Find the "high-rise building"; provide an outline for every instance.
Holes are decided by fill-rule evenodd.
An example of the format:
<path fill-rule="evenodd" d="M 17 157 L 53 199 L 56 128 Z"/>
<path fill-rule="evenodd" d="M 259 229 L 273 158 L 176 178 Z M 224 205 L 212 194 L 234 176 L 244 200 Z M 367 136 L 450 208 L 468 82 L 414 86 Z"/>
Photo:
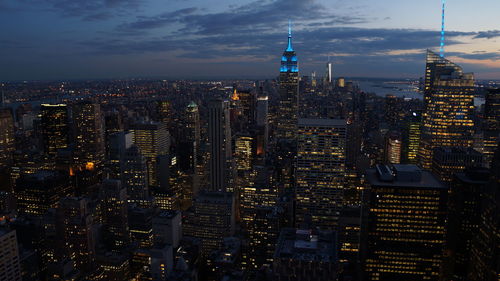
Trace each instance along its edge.
<path fill-rule="evenodd" d="M 194 173 L 196 170 L 198 165 L 201 136 L 200 125 L 200 116 L 198 106 L 196 103 L 192 102 L 186 107 L 185 116 L 186 127 L 185 130 L 186 133 L 183 137 L 186 144 L 186 153 L 180 160 L 179 166 L 184 170 L 190 171 Z"/>
<path fill-rule="evenodd" d="M 11 164 L 12 158 L 12 154 L 15 149 L 14 134 L 14 122 L 12 112 L 8 109 L 4 109 L 0 108 L 0 163 L 0 167 L 5 166 Z"/>
<path fill-rule="evenodd" d="M 289 27 L 288 44 L 281 58 L 281 63 L 279 81 L 279 94 L 280 98 L 279 103 L 279 115 L 277 119 L 277 139 L 288 139 L 292 140 L 296 137 L 297 129 L 299 93 L 299 69 L 297 56 L 292 46 L 292 40 L 291 27 Z"/>
<path fill-rule="evenodd" d="M 60 199 L 71 194 L 72 190 L 69 179 L 66 175 L 55 171 L 42 170 L 32 174 L 26 174 L 17 179 L 15 193 L 17 201 L 17 209 L 19 214 L 24 215 L 42 216 L 46 213 L 48 209 L 57 207 Z"/>
<path fill-rule="evenodd" d="M 17 238 L 15 230 L 11 230 L 1 227 L 0 232 L 0 281 L 21 281 L 22 279 L 20 263 L 20 257 L 19 255 Z"/>
<path fill-rule="evenodd" d="M 267 167 L 261 166 L 255 166 L 253 171 L 250 174 L 250 178 L 239 190 L 240 200 L 240 217 L 248 237 L 249 242 L 243 250 L 243 263 L 246 268 L 254 270 L 260 268 L 263 264 L 271 265 L 275 242 L 279 233 L 279 217 L 280 215 L 278 207 L 278 189 L 273 177 L 273 170 Z"/>
<path fill-rule="evenodd" d="M 256 101 L 257 97 L 255 91 L 249 90 L 245 90 L 247 91 L 238 91 L 238 97 L 241 108 L 241 113 L 246 123 L 246 128 L 250 124 L 256 123 L 255 122 Z"/>
<path fill-rule="evenodd" d="M 132 205 L 129 209 L 128 216 L 130 233 L 132 241 L 137 243 L 140 248 L 145 249 L 149 248 L 153 246 L 153 236 L 152 221 L 154 213 L 154 208 L 143 208 L 136 206 Z"/>
<path fill-rule="evenodd" d="M 333 74 L 333 63 L 329 61 L 326 64 L 326 68 L 325 79 L 326 83 L 330 84 L 328 85 L 332 84 L 333 80 L 332 76 Z"/>
<path fill-rule="evenodd" d="M 132 204 L 137 204 L 142 207 L 146 207 L 150 205 L 151 198 L 150 197 L 150 191 L 148 181 L 147 159 L 141 154 L 139 148 L 135 145 L 133 145 L 125 151 L 125 155 L 123 157 L 123 168 L 121 177 L 123 184 L 127 191 L 127 201 Z"/>
<path fill-rule="evenodd" d="M 190 205 L 193 197 L 199 190 L 199 176 L 201 160 L 201 139 L 200 116 L 198 106 L 196 103 L 192 102 L 185 108 L 184 117 L 185 126 L 183 130 L 183 134 L 177 146 L 177 162 L 180 170 L 188 180 L 188 184 L 183 188 L 182 199 L 185 205 Z"/>
<path fill-rule="evenodd" d="M 481 207 L 483 192 L 487 189 L 490 182 L 490 174 L 488 170 L 484 168 L 474 168 L 455 174 L 453 181 L 451 183 L 449 205 L 449 210 L 445 257 L 443 268 L 443 280 L 467 280 L 467 272 L 470 266 L 471 248 L 473 238 L 478 235 L 481 218 Z"/>
<path fill-rule="evenodd" d="M 269 130 L 269 124 L 268 117 L 269 113 L 268 104 L 268 99 L 269 99 L 267 95 L 262 95 L 257 98 L 256 113 L 256 123 L 258 132 L 257 137 L 257 142 L 256 153 L 258 157 L 265 157 L 268 150 Z"/>
<path fill-rule="evenodd" d="M 134 135 L 134 144 L 139 148 L 142 155 L 146 158 L 148 174 L 148 182 L 151 187 L 158 187 L 159 184 L 157 180 L 158 179 L 157 168 L 158 170 L 157 159 L 159 155 L 168 155 L 170 147 L 170 135 L 165 124 L 152 122 L 146 123 L 145 122 L 134 124 L 131 129 Z"/>
<path fill-rule="evenodd" d="M 104 163 L 105 151 L 104 128 L 104 121 L 101 109 L 100 104 L 88 102 L 80 102 L 72 106 L 73 114 L 73 121 L 75 129 L 75 161 L 79 168 L 82 169 L 99 172 Z"/>
<path fill-rule="evenodd" d="M 103 181 L 102 186 L 100 190 L 101 194 L 101 206 L 103 230 L 103 240 L 108 249 L 114 251 L 118 251 L 127 247 L 130 240 L 130 235 L 127 215 L 128 215 L 127 192 L 126 188 L 123 188 L 120 180 L 114 180 L 108 179 Z"/>
<path fill-rule="evenodd" d="M 395 132 L 390 132 L 386 134 L 385 141 L 385 162 L 387 163 L 394 164 L 398 164 L 401 162 L 402 146 L 402 141 L 401 136 L 399 133 Z"/>
<path fill-rule="evenodd" d="M 57 227 L 59 230 L 61 241 L 63 243 L 66 254 L 74 263 L 74 267 L 81 272 L 90 272 L 95 265 L 95 239 L 93 226 L 94 222 L 88 204 L 88 200 L 82 197 L 66 197 L 61 200 L 57 209 Z"/>
<path fill-rule="evenodd" d="M 472 117 L 473 117 L 474 106 L 473 102 L 474 78 L 472 73 L 464 73 L 461 67 L 444 58 L 433 52 L 428 50 L 427 53 L 424 96 L 425 109 L 423 115 L 423 122 L 420 147 L 419 152 L 420 163 L 423 168 L 430 169 L 432 164 L 433 149 L 437 147 L 456 146 L 471 147 L 473 143 L 472 132 L 474 124 Z"/>
<path fill-rule="evenodd" d="M 122 177 L 122 173 L 124 162 L 124 156 L 127 149 L 130 148 L 133 143 L 133 134 L 129 132 L 120 131 L 110 134 L 107 138 L 107 152 L 106 171 L 109 178 L 115 179 L 119 179 Z"/>
<path fill-rule="evenodd" d="M 493 281 L 498 280 L 500 273 L 500 190 L 500 144 L 497 148 L 495 157 L 492 162 L 492 170 L 493 174 L 490 183 L 483 188 L 481 195 L 482 199 L 481 204 L 480 219 L 477 232 L 473 239 L 470 249 L 470 264 L 468 270 L 467 280 L 476 281 Z M 473 198 L 477 198 L 475 193 Z M 478 214 L 473 214 L 475 218 Z M 479 179 L 483 181 L 486 179 Z"/>
<path fill-rule="evenodd" d="M 483 131 L 483 150 L 484 158 L 486 166 L 491 166 L 495 151 L 498 145 L 500 138 L 500 89 L 489 89 L 486 95 L 485 100 L 485 110 L 484 115 L 485 121 Z"/>
<path fill-rule="evenodd" d="M 267 126 L 268 124 L 268 114 L 269 116 L 268 108 L 269 98 L 267 95 L 260 96 L 257 98 L 256 113 L 256 124 L 259 126 Z"/>
<path fill-rule="evenodd" d="M 245 172 L 249 172 L 252 170 L 252 166 L 254 155 L 254 146 L 255 138 L 247 134 L 240 134 L 235 137 L 235 151 L 234 155 L 236 167 L 236 169 L 238 172 L 238 176 L 240 176 Z"/>
<path fill-rule="evenodd" d="M 393 165 L 392 167 L 384 165 L 377 165 L 375 169 L 367 170 L 366 177 L 370 187 L 369 192 L 363 207 L 366 213 L 363 218 L 362 227 L 363 236 L 361 240 L 365 251 L 364 262 L 364 268 L 365 280 L 382 280 L 386 281 L 407 280 L 439 280 L 440 266 L 442 261 L 445 236 L 448 190 L 430 172 L 424 171 L 414 165 Z"/>
<path fill-rule="evenodd" d="M 161 100 L 163 101 L 159 101 L 157 107 L 159 117 L 159 121 L 166 125 L 168 126 L 172 120 L 172 106 L 171 102 L 166 100 Z"/>
<path fill-rule="evenodd" d="M 455 173 L 463 172 L 466 168 L 481 167 L 483 162 L 483 155 L 472 148 L 456 147 L 439 147 L 434 149 L 431 169 L 434 175 L 438 177 L 442 182 L 448 183 L 452 181 Z"/>
<path fill-rule="evenodd" d="M 405 113 L 402 107 L 403 105 L 404 100 L 394 95 L 386 95 L 385 100 L 385 121 L 393 128 L 397 126 L 400 122 Z"/>
<path fill-rule="evenodd" d="M 153 227 L 154 243 L 157 245 L 161 245 L 168 244 L 175 248 L 179 247 L 180 241 L 182 238 L 182 228 L 181 211 L 161 211 L 153 217 L 152 223 Z"/>
<path fill-rule="evenodd" d="M 67 149 L 69 140 L 68 137 L 69 130 L 68 125 L 68 109 L 66 104 L 41 104 L 41 126 L 43 138 L 44 148 L 46 153 L 50 156 L 54 157 L 59 149 Z"/>
<path fill-rule="evenodd" d="M 339 269 L 338 264 L 337 245 L 335 232 L 329 231 L 322 231 L 307 229 L 300 229 L 286 228 L 282 230 L 276 245 L 276 250 L 274 256 L 273 266 L 274 280 L 281 281 L 291 280 L 302 281 L 308 281 L 319 280 L 332 281 L 337 280 Z"/>
<path fill-rule="evenodd" d="M 344 88 L 346 86 L 346 82 L 344 77 L 339 77 L 337 80 L 337 87 L 342 88 Z"/>
<path fill-rule="evenodd" d="M 338 119 L 299 119 L 298 128 L 298 141 L 296 171 L 296 184 L 295 188 L 296 202 L 296 223 L 297 225 L 307 221 L 310 216 L 313 225 L 334 230 L 337 226 L 339 214 L 343 204 L 344 183 L 345 177 L 346 145 L 346 121 Z"/>
<path fill-rule="evenodd" d="M 361 217 L 361 208 L 358 206 L 346 206 L 342 209 L 339 221 L 338 241 L 339 245 L 339 261 L 345 265 L 346 263 L 352 274 L 357 271 L 357 267 L 359 260 L 360 241 Z"/>
<path fill-rule="evenodd" d="M 229 237 L 234 235 L 235 227 L 235 199 L 233 193 L 225 192 L 201 192 L 194 200 L 192 212 L 187 213 L 183 227 L 184 235 L 200 239 L 201 241 L 201 252 L 202 256 L 207 257 L 213 250 L 220 249 L 224 237 Z"/>
<path fill-rule="evenodd" d="M 38 171 L 43 170 L 48 170 L 53 169 L 53 165 L 44 161 L 44 155 L 38 151 L 32 150 L 16 150 L 13 154 L 13 162 L 11 168 L 11 179 L 12 185 L 15 191 L 17 179 L 22 175 L 28 174 L 32 174 Z"/>
<path fill-rule="evenodd" d="M 215 191 L 228 191 L 231 189 L 230 185 L 231 181 L 232 167 L 231 131 L 229 112 L 229 102 L 224 100 L 214 100 L 209 103 L 208 132 L 208 138 L 210 149 L 210 190 Z"/>
<path fill-rule="evenodd" d="M 406 118 L 405 127 L 403 134 L 403 146 L 402 150 L 403 156 L 403 163 L 410 164 L 417 164 L 417 159 L 420 142 L 421 126 L 421 114 L 414 112 Z"/>

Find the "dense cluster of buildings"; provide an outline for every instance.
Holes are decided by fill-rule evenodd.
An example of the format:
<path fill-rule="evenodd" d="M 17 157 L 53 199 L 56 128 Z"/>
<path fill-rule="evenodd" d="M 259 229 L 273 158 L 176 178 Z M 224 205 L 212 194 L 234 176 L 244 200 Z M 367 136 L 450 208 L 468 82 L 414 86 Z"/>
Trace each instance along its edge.
<path fill-rule="evenodd" d="M 477 89 L 472 73 L 464 73 L 462 67 L 428 50 L 424 79 L 422 83 L 423 101 L 392 95 L 382 97 L 364 92 L 354 83 L 343 78 L 333 79 L 333 64 L 328 61 L 323 79 L 299 75 L 299 65 L 290 30 L 278 80 L 206 82 L 140 80 L 41 84 L 4 84 L 8 101 L 2 101 L 0 114 L 0 280 L 170 280 L 174 281 L 321 280 L 454 280 L 491 281 L 500 279 L 500 88 Z M 474 95 L 484 94 L 485 105 L 474 106 Z M 50 89 L 44 97 L 42 89 Z"/>

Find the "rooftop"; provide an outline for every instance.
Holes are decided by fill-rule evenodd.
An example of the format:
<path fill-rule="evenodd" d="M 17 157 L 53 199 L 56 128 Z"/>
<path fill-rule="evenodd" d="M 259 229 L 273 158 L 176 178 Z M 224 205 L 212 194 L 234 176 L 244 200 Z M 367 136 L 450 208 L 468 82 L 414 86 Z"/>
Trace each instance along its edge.
<path fill-rule="evenodd" d="M 391 166 L 383 165 L 377 165 L 376 168 L 368 169 L 366 172 L 367 181 L 373 186 L 402 187 L 438 188 L 447 188 L 431 173 L 421 169 L 415 165 L 396 164 Z"/>
<path fill-rule="evenodd" d="M 321 231 L 309 229 L 304 229 L 284 228 L 281 233 L 276 247 L 275 258 L 282 258 L 313 261 L 332 262 L 337 261 L 336 236 L 334 232 L 330 231 Z"/>
<path fill-rule="evenodd" d="M 298 125 L 301 126 L 329 126 L 327 127 L 334 126 L 346 126 L 347 124 L 346 120 L 344 119 L 320 119 L 300 118 L 298 121 Z"/>

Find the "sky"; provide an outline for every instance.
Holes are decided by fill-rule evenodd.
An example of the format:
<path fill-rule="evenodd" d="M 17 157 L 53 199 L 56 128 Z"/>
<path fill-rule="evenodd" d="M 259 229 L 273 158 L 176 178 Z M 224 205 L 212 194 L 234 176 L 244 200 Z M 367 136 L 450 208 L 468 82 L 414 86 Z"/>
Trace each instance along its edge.
<path fill-rule="evenodd" d="M 248 0 L 0 0 L 0 81 L 129 78 L 195 79 L 230 78 L 273 78 L 278 75 L 280 59 L 286 46 L 288 21 L 293 21 L 293 44 L 298 56 L 301 74 L 308 75 L 313 71 L 322 77 L 328 57 L 334 63 L 334 76 L 365 77 L 416 78 L 423 76 L 426 49 L 438 50 L 441 24 L 441 0 Z M 446 0 L 446 57 L 463 66 L 465 72 L 474 72 L 478 79 L 500 79 L 500 0 Z"/>

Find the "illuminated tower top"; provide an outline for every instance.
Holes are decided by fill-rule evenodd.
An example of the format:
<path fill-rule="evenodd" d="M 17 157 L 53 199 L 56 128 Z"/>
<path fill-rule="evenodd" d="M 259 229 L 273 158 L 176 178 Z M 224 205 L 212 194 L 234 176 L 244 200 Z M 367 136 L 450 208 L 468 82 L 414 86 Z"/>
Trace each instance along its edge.
<path fill-rule="evenodd" d="M 287 47 L 283 54 L 281 61 L 281 63 L 280 72 L 285 73 L 298 73 L 299 69 L 298 68 L 298 63 L 296 54 L 292 46 L 292 29 L 291 22 L 289 22 L 288 33 L 288 42 Z"/>

